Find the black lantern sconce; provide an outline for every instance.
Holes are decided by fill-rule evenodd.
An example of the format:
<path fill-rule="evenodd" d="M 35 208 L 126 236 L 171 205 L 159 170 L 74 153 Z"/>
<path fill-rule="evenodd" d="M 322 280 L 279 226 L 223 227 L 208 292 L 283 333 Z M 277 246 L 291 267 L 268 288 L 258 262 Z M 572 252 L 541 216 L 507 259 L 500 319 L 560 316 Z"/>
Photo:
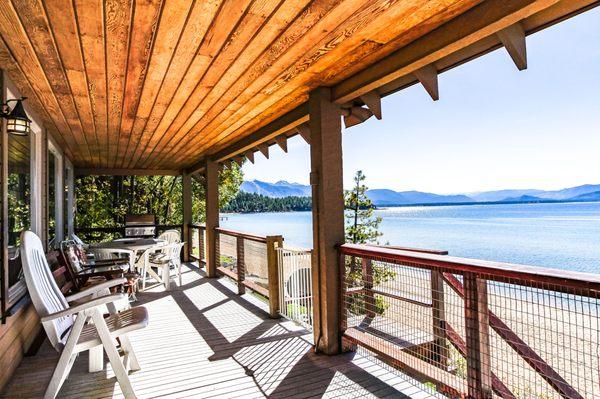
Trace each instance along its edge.
<path fill-rule="evenodd" d="M 7 100 L 2 106 L 2 110 L 0 114 L 1 117 L 7 119 L 7 124 L 6 124 L 8 133 L 9 133 L 21 136 L 27 136 L 30 131 L 30 125 L 31 121 L 28 117 L 21 102 L 27 98 L 25 97 L 20 98 Z M 12 102 L 17 102 L 13 109 L 10 108 L 9 103 Z"/>

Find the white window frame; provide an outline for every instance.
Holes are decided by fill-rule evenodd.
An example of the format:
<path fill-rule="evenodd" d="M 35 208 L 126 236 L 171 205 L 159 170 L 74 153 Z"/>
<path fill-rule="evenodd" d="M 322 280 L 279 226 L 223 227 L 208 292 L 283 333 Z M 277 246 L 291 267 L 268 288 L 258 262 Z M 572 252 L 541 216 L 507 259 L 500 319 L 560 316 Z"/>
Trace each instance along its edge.
<path fill-rule="evenodd" d="M 48 152 L 55 156 L 54 179 L 54 194 L 55 204 L 54 208 L 55 226 L 55 231 L 54 240 L 55 246 L 64 239 L 64 229 L 63 216 L 64 212 L 63 208 L 64 204 L 64 179 L 63 175 L 64 167 L 64 158 L 58 147 L 48 135 Z M 48 209 L 48 224 L 47 228 L 49 234 L 49 222 L 51 209 Z M 46 168 L 48 168 L 49 163 L 49 159 L 47 159 Z M 46 206 L 48 206 L 49 194 L 46 201 Z M 46 186 L 49 191 L 49 185 L 47 180 Z M 50 237 L 48 237 L 48 242 L 50 241 Z M 47 176 L 49 181 L 49 176 Z"/>

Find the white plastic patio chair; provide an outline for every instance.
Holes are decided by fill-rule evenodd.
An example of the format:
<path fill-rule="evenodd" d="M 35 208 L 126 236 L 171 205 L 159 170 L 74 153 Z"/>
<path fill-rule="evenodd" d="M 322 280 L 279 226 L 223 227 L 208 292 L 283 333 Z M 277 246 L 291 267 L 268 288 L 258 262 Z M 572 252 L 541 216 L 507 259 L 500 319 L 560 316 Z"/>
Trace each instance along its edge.
<path fill-rule="evenodd" d="M 181 235 L 179 231 L 174 229 L 170 229 L 172 230 L 167 230 L 160 234 L 158 237 L 159 240 L 164 240 L 168 244 L 177 243 L 181 242 Z"/>
<path fill-rule="evenodd" d="M 181 250 L 185 243 L 181 242 L 177 243 L 174 243 L 161 247 L 161 251 L 160 256 L 150 257 L 144 268 L 143 276 L 150 275 L 160 283 L 165 285 L 165 290 L 170 291 L 170 276 L 171 266 L 175 270 L 179 280 L 179 285 L 182 286 L 181 269 Z M 152 268 L 157 268 L 160 274 L 159 276 Z M 146 280 L 144 278 L 143 285 L 143 289 L 145 289 Z"/>
<path fill-rule="evenodd" d="M 55 282 L 45 256 L 41 240 L 32 231 L 26 231 L 21 234 L 21 250 L 23 269 L 29 294 L 51 344 L 61 355 L 45 393 L 44 398 L 55 398 L 68 375 L 78 354 L 89 349 L 90 372 L 103 370 L 103 348 L 106 352 L 122 391 L 126 398 L 136 398 L 128 376 L 128 369 L 139 371 L 140 367 L 127 334 L 147 326 L 148 320 L 147 310 L 143 307 L 135 307 L 104 318 L 102 311 L 106 305 L 113 305 L 127 297 L 123 294 L 96 296 L 101 293 L 105 293 L 109 288 L 124 283 L 126 279 L 113 279 L 68 297 L 64 296 Z M 124 357 L 122 362 L 115 343 L 118 337 Z M 93 297 L 70 307 L 70 302 L 78 301 Z"/>

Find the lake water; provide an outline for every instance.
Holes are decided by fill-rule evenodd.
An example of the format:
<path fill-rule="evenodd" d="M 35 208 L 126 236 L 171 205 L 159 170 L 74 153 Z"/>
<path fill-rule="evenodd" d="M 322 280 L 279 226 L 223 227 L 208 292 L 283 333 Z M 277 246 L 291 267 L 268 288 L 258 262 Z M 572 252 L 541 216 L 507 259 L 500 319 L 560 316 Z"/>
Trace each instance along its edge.
<path fill-rule="evenodd" d="M 455 256 L 550 267 L 596 273 L 600 273 L 600 203 L 553 203 L 549 204 L 516 204 L 460 206 L 398 207 L 375 210 L 375 215 L 382 217 L 380 243 L 402 246 L 446 250 Z M 312 248 L 311 212 L 291 212 L 286 213 L 234 214 L 222 215 L 228 218 L 220 223 L 223 227 L 262 235 L 281 234 L 289 245 Z"/>

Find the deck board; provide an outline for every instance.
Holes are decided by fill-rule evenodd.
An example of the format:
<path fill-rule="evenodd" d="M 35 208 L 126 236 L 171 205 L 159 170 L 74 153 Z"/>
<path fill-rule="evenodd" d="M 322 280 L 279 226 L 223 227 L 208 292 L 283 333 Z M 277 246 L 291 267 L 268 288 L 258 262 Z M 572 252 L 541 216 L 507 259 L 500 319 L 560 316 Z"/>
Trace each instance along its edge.
<path fill-rule="evenodd" d="M 312 334 L 286 319 L 273 320 L 268 317 L 268 305 L 251 294 L 237 295 L 235 285 L 227 279 L 206 279 L 203 272 L 192 266 L 184 274 L 184 284 L 167 293 L 158 286 L 138 295 L 140 305 L 147 306 L 150 316 L 149 328 L 133 333 L 131 338 L 143 370 L 130 374 L 136 394 L 141 398 L 359 398 L 375 397 L 380 398 L 435 397 L 424 386 L 395 370 L 389 368 L 364 351 L 329 357 L 312 353 Z M 36 356 L 25 359 L 17 370 L 2 397 L 7 398 L 41 397 L 59 356 L 46 342 Z M 105 371 L 87 374 L 87 354 L 77 359 L 70 376 L 59 393 L 59 398 L 122 398 L 122 394 L 107 361 Z"/>

